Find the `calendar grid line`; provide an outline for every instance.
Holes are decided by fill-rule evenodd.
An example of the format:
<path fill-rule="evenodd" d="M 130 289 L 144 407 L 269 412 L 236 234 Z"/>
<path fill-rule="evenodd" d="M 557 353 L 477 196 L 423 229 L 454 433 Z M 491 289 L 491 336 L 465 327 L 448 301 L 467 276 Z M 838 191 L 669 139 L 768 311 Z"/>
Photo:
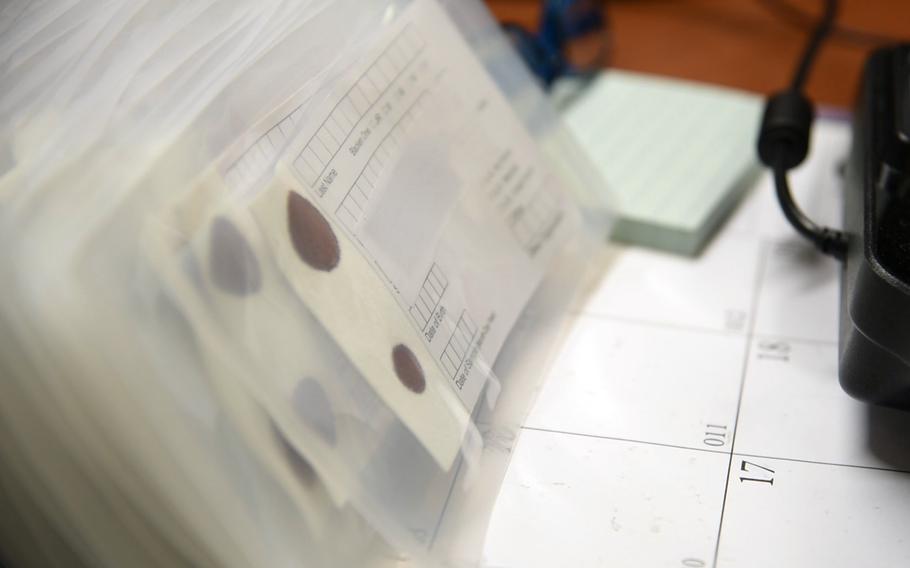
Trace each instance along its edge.
<path fill-rule="evenodd" d="M 687 446 L 665 443 L 611 436 L 561 430 L 544 428 L 522 425 L 520 429 L 525 430 L 555 434 L 559 434 L 605 440 L 640 444 L 684 450 L 691 450 L 700 452 L 727 455 L 729 452 L 725 450 Z"/>
<path fill-rule="evenodd" d="M 753 339 L 778 340 L 793 343 L 798 343 L 815 345 L 836 346 L 840 343 L 836 340 L 820 339 L 778 335 L 777 334 L 755 333 L 753 335 Z"/>
<path fill-rule="evenodd" d="M 856 464 L 838 463 L 777 456 L 742 453 L 735 452 L 736 457 L 737 456 L 761 459 L 766 459 L 792 462 L 833 467 L 843 467 L 867 470 L 881 471 L 895 473 L 906 474 L 910 474 L 910 470 L 894 468 Z"/>
<path fill-rule="evenodd" d="M 571 310 L 567 313 L 572 316 L 581 316 L 590 317 L 596 319 L 643 326 L 661 328 L 671 330 L 693 332 L 711 335 L 733 337 L 744 337 L 747 332 L 721 329 L 714 329 L 709 327 L 679 324 L 675 323 L 659 322 L 642 318 L 637 318 L 580 310 Z"/>
<path fill-rule="evenodd" d="M 513 452 L 514 464 L 497 505 L 485 551 L 488 564 L 505 567 L 604 564 L 633 567 L 655 565 L 736 568 L 747 566 L 857 565 L 906 566 L 910 557 L 902 525 L 910 516 L 910 415 L 870 406 L 847 395 L 838 383 L 838 317 L 843 290 L 839 265 L 794 238 L 764 177 L 757 180 L 730 221 L 698 256 L 687 258 L 655 252 L 644 247 L 616 245 L 604 255 L 604 269 L 570 308 L 571 325 Z M 835 219 L 840 203 L 823 191 L 839 178 L 836 166 L 849 151 L 849 125 L 826 123 L 803 187 L 819 218 Z M 701 446 L 716 453 L 685 451 Z"/>
<path fill-rule="evenodd" d="M 713 329 L 708 327 L 662 322 L 652 320 L 588 311 L 581 309 L 568 310 L 570 316 L 583 316 L 601 320 L 650 327 L 661 328 L 669 330 L 693 332 L 709 335 L 732 337 L 742 337 L 748 334 L 743 331 Z M 815 345 L 838 345 L 838 341 L 834 339 L 823 339 L 767 333 L 754 332 L 750 338 L 755 339 L 779 340 L 788 342 Z"/>
<path fill-rule="evenodd" d="M 763 282 L 769 255 L 770 248 L 767 243 L 763 243 L 760 251 L 757 268 L 754 277 L 754 281 L 750 306 L 750 321 L 746 335 L 747 341 L 743 358 L 739 389 L 731 439 L 729 457 L 725 478 L 724 490 L 721 507 L 712 566 L 717 568 L 718 558 L 723 527 L 724 516 L 730 484 L 729 480 L 734 458 L 736 437 L 741 410 L 746 379 L 757 317 Z"/>

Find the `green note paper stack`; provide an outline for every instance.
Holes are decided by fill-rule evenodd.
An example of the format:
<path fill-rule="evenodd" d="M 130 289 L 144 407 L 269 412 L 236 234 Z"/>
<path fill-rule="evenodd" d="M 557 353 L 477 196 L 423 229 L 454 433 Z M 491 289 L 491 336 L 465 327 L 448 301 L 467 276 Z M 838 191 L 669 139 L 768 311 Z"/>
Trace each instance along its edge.
<path fill-rule="evenodd" d="M 762 106 L 761 97 L 728 89 L 616 70 L 602 73 L 564 112 L 569 128 L 586 149 L 606 180 L 620 210 L 614 237 L 619 240 L 689 255 L 696 254 L 759 172 L 754 147 Z"/>

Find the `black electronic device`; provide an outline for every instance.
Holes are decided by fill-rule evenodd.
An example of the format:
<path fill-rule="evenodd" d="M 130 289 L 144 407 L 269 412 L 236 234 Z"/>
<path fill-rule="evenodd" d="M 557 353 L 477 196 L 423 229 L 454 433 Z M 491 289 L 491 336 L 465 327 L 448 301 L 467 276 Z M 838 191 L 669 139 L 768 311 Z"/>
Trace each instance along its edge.
<path fill-rule="evenodd" d="M 813 242 L 820 251 L 843 261 L 840 324 L 839 376 L 842 387 L 853 396 L 871 403 L 910 410 L 910 44 L 880 49 L 868 57 L 854 119 L 852 149 L 845 176 L 844 231 L 817 226 L 799 209 L 791 195 L 786 173 L 804 160 L 808 151 L 809 136 L 814 110 L 803 90 L 813 60 L 826 35 L 833 29 L 838 1 L 826 0 L 824 14 L 813 31 L 789 88 L 772 96 L 767 102 L 758 140 L 758 156 L 773 172 L 777 195 L 786 218 L 801 235 Z"/>
<path fill-rule="evenodd" d="M 853 396 L 873 403 L 910 409 L 910 44 L 875 51 L 866 62 L 861 90 L 854 118 L 852 150 L 846 170 L 844 228 L 849 237 L 843 273 L 840 324 L 840 383 Z"/>

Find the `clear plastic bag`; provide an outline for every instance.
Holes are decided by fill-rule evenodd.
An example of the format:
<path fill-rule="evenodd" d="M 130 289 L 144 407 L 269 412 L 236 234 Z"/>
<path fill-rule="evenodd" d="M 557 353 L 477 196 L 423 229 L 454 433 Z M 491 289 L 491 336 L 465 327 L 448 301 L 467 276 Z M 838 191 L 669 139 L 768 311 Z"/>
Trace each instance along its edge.
<path fill-rule="evenodd" d="M 609 210 L 591 194 L 600 184 L 479 2 L 423 0 L 262 2 L 207 0 L 194 2 L 11 3 L 0 12 L 3 93 L 0 97 L 0 289 L 0 367 L 0 504 L 13 513 L 0 520 L 0 553 L 18 565 L 318 566 L 474 565 L 515 436 L 560 335 L 562 316 L 577 290 L 592 248 L 599 245 L 609 225 Z"/>

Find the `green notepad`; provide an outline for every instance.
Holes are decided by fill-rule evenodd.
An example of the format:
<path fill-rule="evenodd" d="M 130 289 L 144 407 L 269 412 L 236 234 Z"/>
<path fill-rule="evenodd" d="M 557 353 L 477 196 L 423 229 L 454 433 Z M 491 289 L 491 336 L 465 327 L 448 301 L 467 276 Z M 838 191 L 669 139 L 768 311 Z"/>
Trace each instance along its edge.
<path fill-rule="evenodd" d="M 570 130 L 586 149 L 606 180 L 619 208 L 619 217 L 614 234 L 615 239 L 685 254 L 696 254 L 759 172 L 754 146 L 762 108 L 761 97 L 733 90 L 684 81 L 615 70 L 602 73 L 564 112 Z"/>

